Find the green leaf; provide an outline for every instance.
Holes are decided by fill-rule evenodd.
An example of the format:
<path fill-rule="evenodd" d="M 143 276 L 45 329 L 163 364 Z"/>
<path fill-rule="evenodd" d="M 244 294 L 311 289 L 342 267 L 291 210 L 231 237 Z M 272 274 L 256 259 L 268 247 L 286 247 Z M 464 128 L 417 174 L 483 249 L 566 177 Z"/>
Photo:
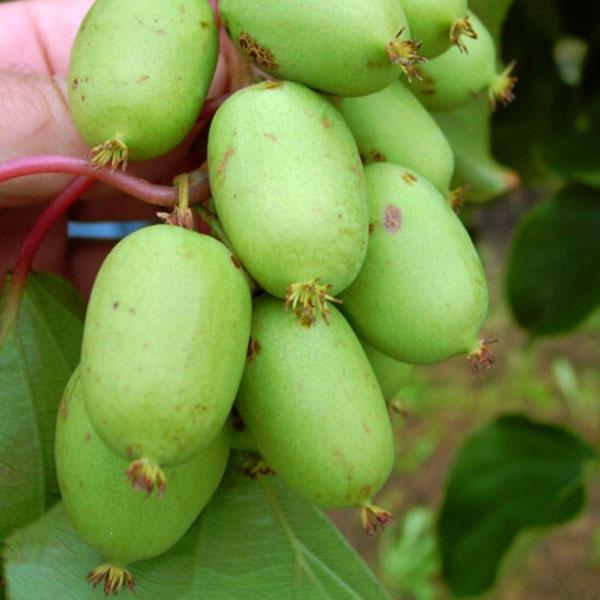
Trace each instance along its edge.
<path fill-rule="evenodd" d="M 439 545 L 442 556 L 443 576 L 455 596 L 476 595 L 488 590 L 495 581 L 501 560 L 519 533 L 526 529 L 546 527 L 572 519 L 582 510 L 585 502 L 585 491 L 583 485 L 583 465 L 595 456 L 591 448 L 577 436 L 563 428 L 535 422 L 522 415 L 504 415 L 469 437 L 460 450 L 450 473 L 438 528 Z"/>
<path fill-rule="evenodd" d="M 38 517 L 58 496 L 53 459 L 54 431 L 57 408 L 68 378 L 79 360 L 84 304 L 71 286 L 61 279 L 43 274 L 30 274 L 16 324 L 10 332 L 0 352 L 0 541 L 15 528 L 20 527 Z M 5 305 L 3 296 L 0 306 Z"/>
<path fill-rule="evenodd" d="M 507 290 L 510 303 L 518 323 L 535 335 L 550 335 L 568 331 L 583 321 L 600 303 L 600 246 L 597 241 L 600 230 L 600 192 L 580 187 L 570 187 L 536 206 L 523 218 L 515 233 L 508 263 Z"/>
<path fill-rule="evenodd" d="M 455 156 L 455 173 L 452 186 L 468 185 L 465 200 L 469 202 L 485 202 L 503 194 L 517 186 L 520 180 L 516 172 L 503 166 L 492 157 L 490 145 L 490 109 L 487 98 L 483 95 L 466 106 L 457 110 L 432 114 L 449 141 Z"/>
<path fill-rule="evenodd" d="M 162 557 L 134 564 L 130 569 L 136 581 L 136 596 L 145 600 L 163 600 L 167 598 L 201 598 L 205 600 L 220 600 L 224 598 L 265 599 L 386 599 L 385 594 L 375 578 L 320 510 L 291 494 L 275 476 L 252 481 L 231 469 L 207 509 L 178 544 Z M 38 521 L 8 538 L 5 556 L 5 569 L 11 600 L 29 600 L 40 597 L 41 589 L 47 598 L 100 598 L 101 592 L 92 590 L 85 581 L 85 574 L 102 562 L 101 558 L 79 538 L 72 528 L 60 503 Z"/>

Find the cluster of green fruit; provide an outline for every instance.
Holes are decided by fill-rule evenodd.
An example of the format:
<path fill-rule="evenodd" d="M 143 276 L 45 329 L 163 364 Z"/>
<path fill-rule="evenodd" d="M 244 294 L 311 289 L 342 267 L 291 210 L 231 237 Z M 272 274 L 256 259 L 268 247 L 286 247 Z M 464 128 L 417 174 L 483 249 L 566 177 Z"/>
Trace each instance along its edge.
<path fill-rule="evenodd" d="M 474 246 L 446 197 L 454 166 L 451 147 L 423 104 L 438 110 L 463 105 L 486 90 L 495 98 L 506 98 L 511 85 L 507 74 L 497 75 L 494 45 L 483 25 L 468 10 L 465 0 L 345 0 L 337 1 L 221 0 L 220 19 L 239 52 L 263 72 L 263 81 L 237 91 L 218 109 L 209 130 L 208 165 L 217 238 L 166 223 L 145 228 L 123 239 L 106 258 L 96 279 L 87 312 L 80 364 L 67 388 L 59 414 L 56 437 L 57 471 L 64 504 L 80 534 L 109 561 L 91 572 L 88 579 L 111 593 L 134 582 L 125 565 L 163 553 L 183 535 L 213 494 L 225 470 L 230 447 L 253 451 L 263 459 L 247 466 L 251 474 L 272 468 L 291 488 L 322 507 L 361 507 L 363 524 L 368 533 L 389 521 L 390 515 L 371 503 L 393 469 L 394 441 L 386 402 L 397 392 L 412 364 L 432 364 L 463 352 L 478 366 L 488 367 L 492 355 L 477 334 L 488 308 L 485 276 Z M 97 0 L 82 24 L 72 54 L 69 88 L 72 114 L 83 137 L 91 144 L 96 164 L 118 164 L 163 155 L 183 139 L 193 125 L 214 73 L 218 51 L 217 25 L 207 0 L 129 2 Z M 182 203 L 173 222 L 189 225 L 183 184 Z M 230 416 L 234 403 L 244 425 L 243 434 L 232 429 Z"/>

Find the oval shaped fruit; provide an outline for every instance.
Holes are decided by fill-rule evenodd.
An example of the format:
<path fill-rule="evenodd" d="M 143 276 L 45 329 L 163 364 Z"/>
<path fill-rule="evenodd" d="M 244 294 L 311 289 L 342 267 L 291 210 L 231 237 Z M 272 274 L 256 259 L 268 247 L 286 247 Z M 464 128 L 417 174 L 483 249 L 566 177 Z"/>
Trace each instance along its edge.
<path fill-rule="evenodd" d="M 95 147 L 97 163 L 102 164 L 112 160 L 114 167 L 119 161 L 148 159 L 164 154 L 181 142 L 193 126 L 212 80 L 218 55 L 218 36 L 212 10 L 207 0 L 124 2 L 117 0 L 96 0 L 80 26 L 71 54 L 68 94 L 71 112 L 78 130 L 88 144 Z"/>
<path fill-rule="evenodd" d="M 87 311 L 82 344 L 81 367 L 81 386 L 90 419 L 103 441 L 122 456 L 135 461 L 130 475 L 139 486 L 150 476 L 149 485 L 160 481 L 155 467 L 177 465 L 189 460 L 218 435 L 228 417 L 244 367 L 251 319 L 251 298 L 246 280 L 227 249 L 215 239 L 176 226 L 156 225 L 141 229 L 123 239 L 107 256 L 96 278 Z"/>
<path fill-rule="evenodd" d="M 394 461 L 394 448 L 392 430 L 382 393 L 361 344 L 340 312 L 333 306 L 329 326 L 320 320 L 311 328 L 302 327 L 274 298 L 264 296 L 254 301 L 252 336 L 255 350 L 247 363 L 236 403 L 240 413 L 267 464 L 293 489 L 322 507 L 367 507 L 389 475 Z"/>
<path fill-rule="evenodd" d="M 169 489 L 161 502 L 150 502 L 140 494 L 132 494 L 124 478 L 128 462 L 103 444 L 87 416 L 81 390 L 79 373 L 76 369 L 67 387 L 58 413 L 55 448 L 57 476 L 64 506 L 76 529 L 86 542 L 99 552 L 107 562 L 89 574 L 89 579 L 94 585 L 104 581 L 105 591 L 116 593 L 122 583 L 134 586 L 131 576 L 125 567 L 130 563 L 160 555 L 176 543 L 184 534 L 213 495 L 225 471 L 229 453 L 229 426 L 220 432 L 214 441 L 184 465 L 165 469 L 169 481 Z"/>
<path fill-rule="evenodd" d="M 362 157 L 366 163 L 386 161 L 409 167 L 423 175 L 436 186 L 441 193 L 445 194 L 449 187 L 454 168 L 454 159 L 451 147 L 437 124 L 418 100 L 399 80 L 380 92 L 359 98 L 335 98 L 335 105 L 341 113 L 353 134 Z"/>
<path fill-rule="evenodd" d="M 380 352 L 368 344 L 363 341 L 363 347 L 379 383 L 386 401 L 390 401 L 410 379 L 414 371 L 414 366 L 400 362 Z"/>
<path fill-rule="evenodd" d="M 489 31 L 473 13 L 468 13 L 477 39 L 464 39 L 465 52 L 461 52 L 460 48 L 455 46 L 420 67 L 419 72 L 422 80 L 415 78 L 409 83 L 409 87 L 427 109 L 436 111 L 453 110 L 465 105 L 482 93 L 487 91 L 490 102 L 494 107 L 497 101 L 506 104 L 514 98 L 512 92 L 516 79 L 510 76 L 514 63 L 501 73 L 497 73 L 495 43 Z"/>
<path fill-rule="evenodd" d="M 368 233 L 368 217 L 363 169 L 353 137 L 339 112 L 321 96 L 302 85 L 290 82 L 264 82 L 238 91 L 221 106 L 214 119 L 209 132 L 208 159 L 211 188 L 219 219 L 240 260 L 263 289 L 283 299 L 290 285 L 318 280 L 334 294 L 348 286 L 359 271 L 365 256 Z"/>
<path fill-rule="evenodd" d="M 262 70 L 280 79 L 292 80 L 322 91 L 343 96 L 358 96 L 372 93 L 386 87 L 400 75 L 402 67 L 410 71 L 415 60 L 418 47 L 409 40 L 410 34 L 406 19 L 398 0 L 341 0 L 325 3 L 318 0 L 221 0 L 219 6 L 224 25 L 234 43 L 245 58 Z"/>
<path fill-rule="evenodd" d="M 390 163 L 378 163 L 366 167 L 371 228 L 368 252 L 363 268 L 355 281 L 342 295 L 342 309 L 359 336 L 378 350 L 402 362 L 424 364 L 439 362 L 457 354 L 473 352 L 474 359 L 482 349 L 476 335 L 486 315 L 488 298 L 484 271 L 476 251 L 464 227 L 446 201 L 432 185 L 415 172 Z"/>
<path fill-rule="evenodd" d="M 421 55 L 432 58 L 448 50 L 452 44 L 458 45 L 459 49 L 464 49 L 464 42 L 461 36 L 472 37 L 476 36 L 471 27 L 468 15 L 468 5 L 467 0 L 399 0 L 406 15 L 413 36 L 421 42 Z"/>

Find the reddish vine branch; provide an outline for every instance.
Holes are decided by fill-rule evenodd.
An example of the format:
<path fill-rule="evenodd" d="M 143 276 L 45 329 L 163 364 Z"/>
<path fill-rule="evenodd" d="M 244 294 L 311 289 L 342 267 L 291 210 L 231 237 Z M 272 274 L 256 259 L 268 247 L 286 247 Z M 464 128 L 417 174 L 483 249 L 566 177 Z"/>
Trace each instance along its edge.
<path fill-rule="evenodd" d="M 11 279 L 5 307 L 0 325 L 0 348 L 2 347 L 9 331 L 15 323 L 31 264 L 41 244 L 49 231 L 59 219 L 81 195 L 87 191 L 97 182 L 93 179 L 85 176 L 80 176 L 73 181 L 50 202 L 29 231 L 19 251 Z"/>
<path fill-rule="evenodd" d="M 142 201 L 155 205 L 171 207 L 177 205 L 177 191 L 174 187 L 155 184 L 121 171 L 112 171 L 109 167 L 98 168 L 92 167 L 86 159 L 56 155 L 39 155 L 13 159 L 0 163 L 0 183 L 11 179 L 29 175 L 37 175 L 45 173 L 59 173 L 83 176 L 106 183 L 119 190 Z M 208 177 L 202 168 L 190 173 L 190 204 L 198 203 L 206 200 L 210 196 Z"/>

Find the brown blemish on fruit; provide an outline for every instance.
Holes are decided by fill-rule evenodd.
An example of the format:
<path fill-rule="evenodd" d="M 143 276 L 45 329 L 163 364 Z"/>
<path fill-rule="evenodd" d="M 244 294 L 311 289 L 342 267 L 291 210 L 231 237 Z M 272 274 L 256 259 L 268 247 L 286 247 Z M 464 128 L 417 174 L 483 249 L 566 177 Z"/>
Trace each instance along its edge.
<path fill-rule="evenodd" d="M 82 94 L 81 99 L 82 102 L 85 101 L 85 97 L 86 99 L 85 95 Z"/>
<path fill-rule="evenodd" d="M 194 405 L 194 410 L 198 412 L 204 412 L 209 409 L 208 408 L 208 407 L 202 404 L 198 403 Z"/>
<path fill-rule="evenodd" d="M 373 493 L 373 487 L 370 485 L 366 485 L 362 487 L 361 487 L 359 491 L 359 496 L 364 499 L 368 499 L 372 497 Z"/>
<path fill-rule="evenodd" d="M 119 308 L 120 304 L 120 302 L 118 301 L 114 301 L 112 305 L 113 310 L 117 310 Z"/>
<path fill-rule="evenodd" d="M 229 161 L 235 152 L 234 148 L 230 145 L 221 160 L 217 169 L 217 176 L 222 177 L 227 166 Z"/>
<path fill-rule="evenodd" d="M 136 83 L 142 83 L 150 79 L 150 76 L 146 74 L 147 75 L 143 75 L 137 79 Z"/>
<path fill-rule="evenodd" d="M 250 338 L 248 345 L 247 352 L 247 359 L 250 363 L 261 351 L 261 346 L 257 339 Z"/>
<path fill-rule="evenodd" d="M 371 429 L 367 423 L 363 423 L 363 430 L 366 434 L 370 434 L 371 433 Z"/>
<path fill-rule="evenodd" d="M 92 437 L 92 434 L 90 432 L 86 432 L 85 436 L 84 437 L 85 441 L 87 442 L 91 441 Z"/>
<path fill-rule="evenodd" d="M 73 90 L 76 90 L 78 86 L 79 83 L 77 78 L 75 78 L 72 82 L 71 86 Z"/>
<path fill-rule="evenodd" d="M 265 132 L 264 135 L 264 137 L 274 142 L 277 142 L 277 138 L 274 133 L 269 132 Z"/>
<path fill-rule="evenodd" d="M 207 21 L 202 21 L 201 19 L 200 24 L 200 26 L 204 29 L 208 29 L 210 25 L 209 24 Z"/>
<path fill-rule="evenodd" d="M 262 46 L 247 32 L 241 32 L 238 38 L 238 41 L 240 48 L 248 57 L 253 62 L 258 66 L 267 69 L 275 69 L 279 67 L 273 55 L 270 50 Z"/>
<path fill-rule="evenodd" d="M 386 159 L 385 155 L 381 152 L 377 150 L 371 150 L 369 153 L 369 157 L 371 161 L 376 162 L 384 162 L 387 160 Z"/>
<path fill-rule="evenodd" d="M 321 122 L 324 128 L 327 129 L 331 127 L 332 126 L 332 122 L 331 121 L 328 117 L 324 116 L 323 116 L 321 120 Z"/>
<path fill-rule="evenodd" d="M 374 223 L 369 223 L 368 228 L 369 235 L 370 234 L 374 233 L 375 227 Z"/>
<path fill-rule="evenodd" d="M 67 402 L 63 400 L 60 404 L 59 409 L 59 415 L 62 420 L 66 420 L 68 417 L 69 411 Z"/>
<path fill-rule="evenodd" d="M 393 234 L 397 233 L 400 229 L 402 225 L 402 215 L 400 210 L 397 206 L 393 205 L 389 205 L 384 209 L 382 221 L 382 224 L 385 230 L 389 233 Z"/>
<path fill-rule="evenodd" d="M 282 86 L 283 82 L 279 80 L 273 80 L 271 81 L 265 81 L 263 85 L 263 89 L 270 90 L 276 89 Z"/>
<path fill-rule="evenodd" d="M 417 180 L 416 176 L 410 173 L 406 172 L 402 175 L 402 178 L 407 184 L 412 186 Z"/>
<path fill-rule="evenodd" d="M 129 314 L 134 315 L 136 314 L 136 310 L 133 308 L 129 308 L 128 311 Z"/>
<path fill-rule="evenodd" d="M 230 258 L 235 268 L 240 269 L 241 269 L 242 266 L 239 260 L 235 255 L 231 254 L 230 253 Z"/>

